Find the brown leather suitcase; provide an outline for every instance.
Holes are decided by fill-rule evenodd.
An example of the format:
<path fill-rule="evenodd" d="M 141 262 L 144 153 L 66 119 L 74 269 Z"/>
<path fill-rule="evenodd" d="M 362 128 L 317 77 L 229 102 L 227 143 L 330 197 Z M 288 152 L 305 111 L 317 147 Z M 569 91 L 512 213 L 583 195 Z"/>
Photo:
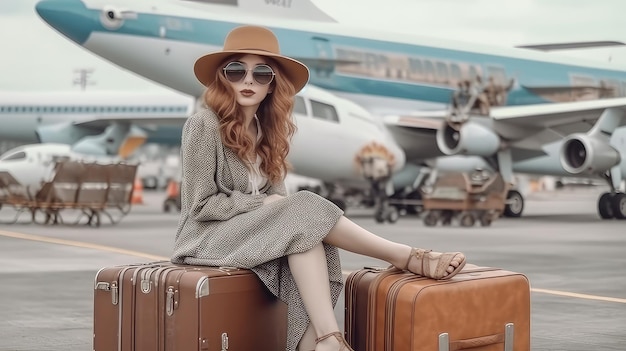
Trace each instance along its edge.
<path fill-rule="evenodd" d="M 460 350 L 483 351 L 530 351 L 530 287 L 528 279 L 522 274 L 494 268 L 478 267 L 469 264 L 458 274 L 449 280 L 433 280 L 395 269 L 365 268 L 353 272 L 347 277 L 345 299 L 345 329 L 346 339 L 355 351 L 453 351 Z"/>
<path fill-rule="evenodd" d="M 94 289 L 94 331 L 93 350 L 98 351 L 158 351 L 209 350 L 251 350 L 274 351 L 285 349 L 287 330 L 287 305 L 274 297 L 251 270 L 223 267 L 176 265 L 165 261 L 143 264 L 105 267 L 96 274 Z"/>

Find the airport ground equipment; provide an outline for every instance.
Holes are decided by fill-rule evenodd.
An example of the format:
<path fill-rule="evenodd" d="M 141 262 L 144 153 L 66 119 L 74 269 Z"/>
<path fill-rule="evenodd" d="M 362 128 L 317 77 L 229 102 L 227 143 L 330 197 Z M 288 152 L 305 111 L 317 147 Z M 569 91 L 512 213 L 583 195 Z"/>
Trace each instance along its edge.
<path fill-rule="evenodd" d="M 92 226 L 99 226 L 103 215 L 107 217 L 113 224 L 117 223 L 130 211 L 133 192 L 133 183 L 136 173 L 137 165 L 120 163 L 110 164 L 87 163 L 79 161 L 60 161 L 55 164 L 51 179 L 42 183 L 40 189 L 31 189 L 21 185 L 6 172 L 1 175 L 2 180 L 0 184 L 0 203 L 5 210 L 11 207 L 15 210 L 14 218 L 7 223 L 16 223 L 21 215 L 26 212 L 30 215 L 30 221 L 41 224 L 86 224 Z"/>
<path fill-rule="evenodd" d="M 450 225 L 457 218 L 460 226 L 471 227 L 478 221 L 482 226 L 488 226 L 501 215 L 505 207 L 507 194 L 510 187 L 503 179 L 501 174 L 480 170 L 469 172 L 452 172 L 437 175 L 433 184 L 423 188 L 423 200 L 424 214 L 423 221 L 426 226 L 435 226 L 439 221 L 444 225 Z"/>
<path fill-rule="evenodd" d="M 345 336 L 353 349 L 361 351 L 393 350 L 397 351 L 428 350 L 448 351 L 453 350 L 467 350 L 530 351 L 530 286 L 527 277 L 522 274 L 495 268 L 474 266 L 467 264 L 460 273 L 448 280 L 434 280 L 393 268 L 365 268 L 354 271 L 347 277 L 345 299 Z"/>
<path fill-rule="evenodd" d="M 93 351 L 129 351 L 152 350 L 172 351 L 187 350 L 245 350 L 266 351 L 285 350 L 287 334 L 287 305 L 274 296 L 251 270 L 228 267 L 215 267 L 184 265 L 175 265 L 168 261 L 141 264 L 105 267 L 95 275 L 94 290 Z"/>

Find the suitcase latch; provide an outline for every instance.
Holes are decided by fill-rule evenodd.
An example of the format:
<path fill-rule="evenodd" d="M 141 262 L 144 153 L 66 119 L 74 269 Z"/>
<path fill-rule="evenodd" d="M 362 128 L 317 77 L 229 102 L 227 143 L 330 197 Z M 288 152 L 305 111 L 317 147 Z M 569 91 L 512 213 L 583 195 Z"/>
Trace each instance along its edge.
<path fill-rule="evenodd" d="M 150 293 L 151 289 L 151 281 L 146 279 L 142 279 L 141 282 L 141 292 L 145 294 Z"/>
<path fill-rule="evenodd" d="M 119 300 L 118 299 L 118 289 L 117 282 L 112 282 L 111 285 L 111 293 L 112 303 L 113 305 L 117 305 Z"/>
<path fill-rule="evenodd" d="M 166 295 L 166 312 L 168 316 L 172 316 L 174 312 L 174 308 L 175 309 L 178 307 L 177 290 L 175 290 L 173 286 L 169 286 L 167 290 Z"/>
<path fill-rule="evenodd" d="M 221 337 L 222 345 L 222 350 L 220 351 L 227 351 L 228 349 L 228 337 L 227 333 L 222 333 Z"/>

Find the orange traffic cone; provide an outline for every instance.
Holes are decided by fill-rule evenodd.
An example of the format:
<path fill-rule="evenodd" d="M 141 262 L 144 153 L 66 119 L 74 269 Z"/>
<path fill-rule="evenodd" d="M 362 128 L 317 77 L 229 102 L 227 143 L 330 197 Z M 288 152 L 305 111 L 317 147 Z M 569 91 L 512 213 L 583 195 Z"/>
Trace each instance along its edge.
<path fill-rule="evenodd" d="M 143 185 L 141 180 L 139 179 L 135 179 L 133 186 L 133 191 L 131 200 L 131 204 L 143 204 Z"/>

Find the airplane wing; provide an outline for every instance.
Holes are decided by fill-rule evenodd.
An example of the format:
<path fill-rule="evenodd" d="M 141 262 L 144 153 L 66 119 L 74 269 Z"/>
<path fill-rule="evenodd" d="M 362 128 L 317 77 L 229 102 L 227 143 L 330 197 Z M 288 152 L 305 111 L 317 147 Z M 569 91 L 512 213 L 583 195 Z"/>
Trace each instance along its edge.
<path fill-rule="evenodd" d="M 183 125 L 189 115 L 178 115 L 163 116 L 157 117 L 152 116 L 146 117 L 136 117 L 138 116 L 129 117 L 119 116 L 121 117 L 112 118 L 109 116 L 104 117 L 98 116 L 93 116 L 93 118 L 74 122 L 74 125 L 97 129 L 105 128 L 112 123 L 116 122 L 123 123 L 130 123 L 139 126 L 145 126 L 161 124 Z"/>
<path fill-rule="evenodd" d="M 588 131 L 596 122 L 604 110 L 611 108 L 617 108 L 626 109 L 626 98 L 613 98 L 596 100 L 530 105 L 501 107 L 493 108 L 490 113 L 491 117 L 494 121 L 496 130 L 500 131 L 503 128 L 521 129 L 522 127 L 528 131 L 520 131 L 516 132 L 519 136 L 513 139 L 519 139 L 532 136 L 537 131 L 543 129 L 549 129 L 563 136 L 571 133 Z M 622 125 L 626 125 L 626 120 L 622 120 Z"/>
<path fill-rule="evenodd" d="M 510 147 L 514 149 L 519 149 L 540 151 L 543 145 L 560 140 L 573 133 L 586 132 L 591 129 L 606 108 L 620 108 L 626 110 L 626 98 L 612 98 L 606 99 L 560 103 L 549 103 L 533 105 L 493 107 L 490 112 L 490 116 L 493 127 L 500 137 L 511 142 Z M 411 140 L 415 138 L 435 138 L 438 129 L 445 125 L 445 117 L 449 111 L 440 110 L 436 111 L 425 111 L 404 115 L 390 115 L 383 118 L 384 123 L 405 150 L 407 156 L 420 154 L 421 150 L 414 150 Z M 626 125 L 626 118 L 623 118 L 620 125 Z"/>

